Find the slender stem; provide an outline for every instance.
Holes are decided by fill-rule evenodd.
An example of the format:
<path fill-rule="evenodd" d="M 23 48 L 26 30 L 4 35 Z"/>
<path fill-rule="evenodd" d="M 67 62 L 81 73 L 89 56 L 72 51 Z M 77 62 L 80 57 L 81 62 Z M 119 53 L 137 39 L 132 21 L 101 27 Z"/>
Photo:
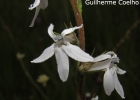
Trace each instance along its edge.
<path fill-rule="evenodd" d="M 21 68 L 22 67 L 24 71 L 26 76 L 27 76 L 29 80 L 33 85 L 39 92 L 42 96 L 42 98 L 43 96 L 45 100 L 50 100 L 48 98 L 38 85 L 36 83 L 33 79 L 29 72 L 26 68 L 24 63 L 22 59 L 18 59 L 20 64 L 21 64 Z M 0 21 L 2 25 L 5 30 L 5 32 L 6 30 L 14 46 L 16 53 L 20 52 L 19 51 L 19 50 L 14 39 L 14 37 L 9 27 L 8 26 L 2 18 L 0 15 Z"/>
<path fill-rule="evenodd" d="M 134 28 L 136 28 L 140 22 L 140 19 L 136 20 L 132 26 L 127 30 L 123 38 L 116 44 L 115 48 L 113 48 L 113 52 L 114 50 L 116 53 L 117 49 L 118 48 L 125 42 L 125 40 L 129 38 L 129 36 Z"/>
<path fill-rule="evenodd" d="M 78 71 L 77 70 L 76 77 L 75 83 L 76 82 L 77 97 L 78 100 L 84 100 L 83 93 L 83 86 L 84 74 Z M 77 0 L 70 0 L 70 2 L 72 6 L 76 20 L 77 26 L 81 26 L 79 25 L 83 24 L 82 16 L 79 11 L 78 8 L 77 4 Z M 82 28 L 78 30 L 79 38 L 80 46 L 82 50 L 85 50 L 85 40 L 84 27 L 82 27 Z M 78 68 L 80 64 L 81 66 L 81 62 L 78 66 Z"/>
<path fill-rule="evenodd" d="M 22 59 L 18 59 L 26 75 L 35 88 L 37 89 L 42 96 L 42 98 L 43 96 L 45 100 L 50 100 L 48 98 L 38 85 L 36 83 L 33 79 L 32 77 L 26 68 L 24 63 Z"/>
<path fill-rule="evenodd" d="M 83 84 L 84 78 L 84 74 L 82 74 L 78 71 L 77 70 L 76 76 L 76 81 L 75 79 L 76 83 L 77 99 L 79 100 L 84 100 L 83 89 Z"/>
<path fill-rule="evenodd" d="M 72 6 L 76 20 L 77 26 L 81 26 L 79 25 L 83 24 L 82 16 L 79 11 L 77 5 L 76 1 L 78 0 L 70 0 L 70 2 Z M 85 38 L 84 29 L 84 25 L 82 28 L 78 30 L 79 38 L 80 46 L 82 50 L 85 50 Z"/>

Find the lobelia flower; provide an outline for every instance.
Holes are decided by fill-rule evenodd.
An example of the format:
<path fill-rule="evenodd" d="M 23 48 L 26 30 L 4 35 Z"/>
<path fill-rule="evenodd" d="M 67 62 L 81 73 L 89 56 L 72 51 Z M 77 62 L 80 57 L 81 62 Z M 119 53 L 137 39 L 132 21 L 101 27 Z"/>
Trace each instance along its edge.
<path fill-rule="evenodd" d="M 34 3 L 30 5 L 29 10 L 31 10 L 35 8 L 36 8 L 35 14 L 33 19 L 29 27 L 33 27 L 34 25 L 34 23 L 39 13 L 40 9 L 45 9 L 48 5 L 48 0 L 35 0 L 35 2 Z"/>
<path fill-rule="evenodd" d="M 62 31 L 61 35 L 57 35 L 53 33 L 54 26 L 51 24 L 48 29 L 48 32 L 50 36 L 55 42 L 56 43 L 53 43 L 50 47 L 46 48 L 40 56 L 32 61 L 30 62 L 34 63 L 38 63 L 42 62 L 46 60 L 55 54 L 56 59 L 57 63 L 58 71 L 60 78 L 63 82 L 67 80 L 69 71 L 69 61 L 68 56 L 69 56 L 74 59 L 81 62 L 93 62 L 94 59 L 88 54 L 83 51 L 77 46 L 70 44 L 71 40 L 71 39 L 66 36 L 68 35 L 73 32 L 73 31 L 82 27 L 84 25 L 82 25 L 78 27 L 77 26 L 72 28 L 66 29 Z"/>
<path fill-rule="evenodd" d="M 122 87 L 118 79 L 117 74 L 117 73 L 121 75 L 127 72 L 117 67 L 117 66 L 118 65 L 113 63 L 118 62 L 119 64 L 119 59 L 115 53 L 113 52 L 108 52 L 106 53 L 95 58 L 94 57 L 94 62 L 97 62 L 93 64 L 88 70 L 88 71 L 92 71 L 103 70 L 105 71 L 104 78 L 103 83 L 104 81 L 104 89 L 106 94 L 109 95 L 110 95 L 113 90 L 116 89 L 117 93 L 123 98 L 125 98 L 124 96 L 124 92 Z"/>

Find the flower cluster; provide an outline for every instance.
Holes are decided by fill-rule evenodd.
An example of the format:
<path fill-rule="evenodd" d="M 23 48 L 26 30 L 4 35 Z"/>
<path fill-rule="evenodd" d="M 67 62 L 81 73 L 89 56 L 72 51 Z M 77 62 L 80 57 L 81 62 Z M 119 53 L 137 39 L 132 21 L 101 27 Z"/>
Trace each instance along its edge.
<path fill-rule="evenodd" d="M 75 41 L 73 34 L 74 31 L 83 27 L 83 24 L 79 26 L 72 27 L 67 29 L 65 29 L 60 33 L 62 34 L 55 34 L 57 33 L 53 32 L 54 26 L 55 25 L 51 24 L 50 25 L 48 28 L 48 32 L 49 36 L 53 39 L 54 43 L 50 46 L 45 49 L 40 56 L 30 62 L 35 63 L 40 63 L 45 61 L 54 55 L 55 55 L 56 60 L 57 64 L 57 67 L 60 79 L 64 82 L 68 79 L 69 69 L 69 58 L 67 57 L 70 57 L 75 60 L 81 62 L 83 62 L 81 66 L 79 67 L 80 71 L 86 70 L 86 72 L 95 71 L 105 71 L 103 82 L 104 89 L 106 94 L 109 95 L 110 95 L 113 90 L 115 89 L 119 95 L 123 98 L 125 98 L 123 89 L 118 79 L 117 74 L 123 75 L 122 74 L 126 73 L 127 72 L 123 70 L 118 67 L 116 63 L 119 63 L 119 59 L 115 53 L 111 51 L 103 54 L 94 58 L 85 52 L 78 46 L 72 44 L 73 41 Z M 31 10 L 35 8 L 36 8 L 35 16 L 34 17 L 31 23 L 30 27 L 32 27 L 33 26 L 38 14 L 40 10 L 41 9 L 45 9 L 48 5 L 48 0 L 35 0 L 35 2 L 34 3 L 30 5 L 29 9 Z M 47 81 L 46 77 L 42 77 L 44 78 L 38 79 L 39 82 L 45 79 L 45 83 Z M 98 100 L 98 96 L 94 98 L 91 99 L 94 100 Z"/>

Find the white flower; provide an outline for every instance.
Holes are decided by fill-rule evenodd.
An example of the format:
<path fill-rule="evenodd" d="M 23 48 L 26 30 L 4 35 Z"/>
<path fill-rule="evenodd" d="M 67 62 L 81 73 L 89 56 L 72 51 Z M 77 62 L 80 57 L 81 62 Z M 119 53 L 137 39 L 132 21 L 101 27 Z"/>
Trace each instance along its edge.
<path fill-rule="evenodd" d="M 117 74 L 117 73 L 122 75 L 123 74 L 127 72 L 123 70 L 119 68 L 118 68 L 116 64 L 113 63 L 118 62 L 119 62 L 119 58 L 117 56 L 114 52 L 108 52 L 106 53 L 95 58 L 94 57 L 94 62 L 96 61 L 98 62 L 94 63 L 88 71 L 104 70 L 105 70 L 104 79 L 104 85 L 105 93 L 108 95 L 110 95 L 113 90 L 116 89 L 116 90 L 121 97 L 124 98 L 125 98 L 124 96 L 124 92 L 122 87 L 118 79 Z"/>
<path fill-rule="evenodd" d="M 83 51 L 77 46 L 73 45 L 69 43 L 69 39 L 65 38 L 67 34 L 69 34 L 73 32 L 73 31 L 82 27 L 84 25 L 82 25 L 78 27 L 77 26 L 72 28 L 66 29 L 62 31 L 61 35 L 55 35 L 53 31 L 54 26 L 51 24 L 48 29 L 48 32 L 50 36 L 56 43 L 53 43 L 50 47 L 46 48 L 40 56 L 32 61 L 30 62 L 34 63 L 38 63 L 42 62 L 46 60 L 55 54 L 56 59 L 58 67 L 58 71 L 60 78 L 63 82 L 67 80 L 69 71 L 69 63 L 68 56 L 69 56 L 74 59 L 81 62 L 93 62 L 94 59 L 88 54 Z"/>
<path fill-rule="evenodd" d="M 29 10 L 31 10 L 35 8 L 36 8 L 35 14 L 30 26 L 28 27 L 33 27 L 34 25 L 34 23 L 40 10 L 41 9 L 45 9 L 48 5 L 48 0 L 35 0 L 35 2 L 34 3 L 30 5 Z"/>
<path fill-rule="evenodd" d="M 100 98 L 97 96 L 91 99 L 92 100 L 98 100 Z"/>

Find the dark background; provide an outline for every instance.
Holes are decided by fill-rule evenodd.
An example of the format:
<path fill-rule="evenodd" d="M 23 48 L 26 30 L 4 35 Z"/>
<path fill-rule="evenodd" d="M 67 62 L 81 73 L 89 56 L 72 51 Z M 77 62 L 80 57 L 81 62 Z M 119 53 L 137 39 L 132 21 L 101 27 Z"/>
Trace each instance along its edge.
<path fill-rule="evenodd" d="M 43 63 L 35 64 L 30 63 L 30 61 L 39 56 L 42 52 L 42 51 L 53 43 L 53 40 L 48 36 L 47 29 L 51 22 L 55 25 L 54 31 L 60 33 L 65 28 L 64 23 L 69 26 L 71 21 L 74 27 L 76 25 L 74 16 L 69 0 L 49 0 L 49 5 L 46 10 L 41 10 L 33 28 L 28 28 L 31 22 L 34 15 L 35 9 L 31 11 L 27 9 L 32 2 L 33 4 L 34 0 L 0 0 L 0 52 L 0 100 L 44 100 L 44 99 L 38 90 L 34 86 L 28 78 L 25 73 L 25 71 L 22 66 L 24 63 L 24 68 L 28 71 L 35 82 L 41 89 L 50 100 L 76 100 L 76 92 L 74 80 L 76 69 L 76 62 L 70 58 L 70 73 L 67 82 L 63 83 L 58 76 L 57 67 L 56 61 L 54 56 L 49 59 Z M 139 80 L 140 72 L 139 74 L 140 68 L 140 24 L 137 23 L 140 17 L 140 6 L 133 6 L 135 5 L 127 6 L 123 5 L 123 6 L 118 5 L 114 6 L 95 6 L 93 5 L 89 6 L 85 5 L 84 0 L 83 1 L 83 18 L 85 31 L 86 43 L 86 53 L 87 51 L 90 55 L 95 47 L 94 57 L 106 51 L 110 51 L 114 50 L 117 54 L 120 59 L 120 63 L 118 65 L 120 68 L 127 71 L 127 73 L 123 75 L 118 75 L 120 81 L 123 87 L 125 94 L 126 100 L 140 100 L 140 78 Z M 83 87 L 84 87 L 84 93 L 95 93 L 99 96 L 100 100 L 121 100 L 121 97 L 114 90 L 111 96 L 107 96 L 104 91 L 103 86 L 102 80 L 104 72 L 98 72 L 94 73 L 86 73 L 86 75 Z M 46 87 L 44 87 L 36 81 L 39 75 L 45 74 L 50 77 Z M 26 55 L 23 59 L 23 63 L 16 59 L 16 52 L 20 52 Z M 116 47 L 120 40 L 122 41 L 119 45 L 119 47 Z"/>

